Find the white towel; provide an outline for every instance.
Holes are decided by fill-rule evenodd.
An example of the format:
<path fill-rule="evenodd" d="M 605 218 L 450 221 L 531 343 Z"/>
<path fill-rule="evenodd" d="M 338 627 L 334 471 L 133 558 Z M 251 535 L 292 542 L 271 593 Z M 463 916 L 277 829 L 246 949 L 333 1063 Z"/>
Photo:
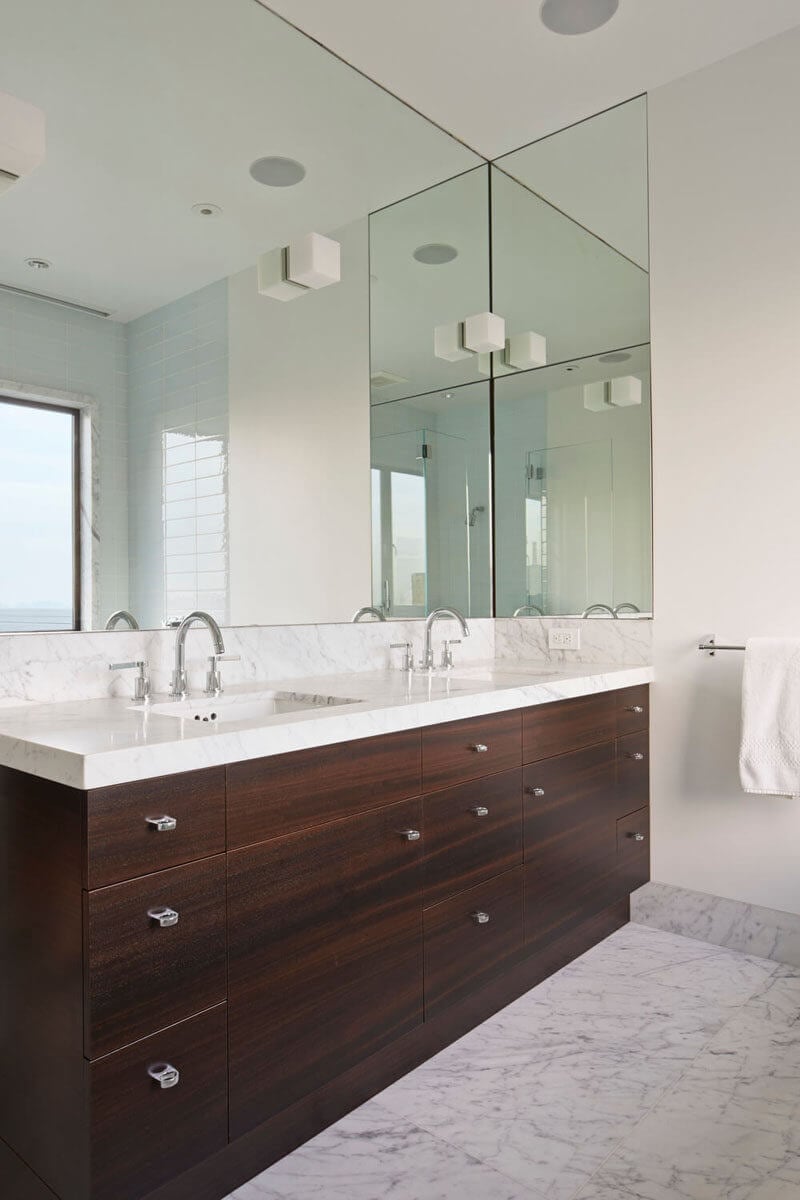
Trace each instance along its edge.
<path fill-rule="evenodd" d="M 800 639 L 760 637 L 748 640 L 746 644 L 742 690 L 742 733 L 739 762 L 741 783 L 745 792 L 800 797 Z"/>

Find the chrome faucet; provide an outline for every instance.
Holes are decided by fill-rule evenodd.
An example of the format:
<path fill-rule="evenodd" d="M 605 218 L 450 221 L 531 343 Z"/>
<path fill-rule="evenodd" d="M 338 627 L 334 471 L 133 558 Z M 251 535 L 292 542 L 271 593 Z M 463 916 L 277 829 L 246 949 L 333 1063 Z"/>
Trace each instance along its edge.
<path fill-rule="evenodd" d="M 386 621 L 385 615 L 379 608 L 372 606 L 363 606 L 356 611 L 352 618 L 352 623 L 357 623 L 362 620 L 365 616 L 372 615 L 376 617 L 379 621 Z"/>
<path fill-rule="evenodd" d="M 535 613 L 543 617 L 544 613 L 540 607 L 534 604 L 528 603 L 517 608 L 513 614 L 514 618 L 529 614 Z"/>
<path fill-rule="evenodd" d="M 640 614 L 641 612 L 640 608 L 631 602 L 623 602 L 614 607 L 614 612 L 616 616 L 623 612 L 629 612 L 635 614 Z"/>
<path fill-rule="evenodd" d="M 456 620 L 460 625 L 463 638 L 469 637 L 469 629 L 464 617 L 457 609 L 445 607 L 433 610 L 427 617 L 425 627 L 425 635 L 423 655 L 421 666 L 421 670 L 431 670 L 434 666 L 434 658 L 432 646 L 432 627 L 437 620 L 450 618 Z"/>
<path fill-rule="evenodd" d="M 588 617 L 595 612 L 604 612 L 613 618 L 617 620 L 617 614 L 615 610 L 607 604 L 600 603 L 596 603 L 587 607 L 582 614 L 584 618 Z"/>
<path fill-rule="evenodd" d="M 169 693 L 177 700 L 185 699 L 187 694 L 187 682 L 185 664 L 185 642 L 189 629 L 196 624 L 204 624 L 212 637 L 214 652 L 209 661 L 209 669 L 206 681 L 206 694 L 210 696 L 218 695 L 223 690 L 217 664 L 222 661 L 239 661 L 240 655 L 226 655 L 223 637 L 219 625 L 211 615 L 202 611 L 193 611 L 182 620 L 178 628 L 176 638 L 175 664 Z"/>
<path fill-rule="evenodd" d="M 127 624 L 128 628 L 137 631 L 141 628 L 132 613 L 127 610 L 117 610 L 110 615 L 105 625 L 105 630 L 109 631 L 113 630 L 121 623 Z"/>

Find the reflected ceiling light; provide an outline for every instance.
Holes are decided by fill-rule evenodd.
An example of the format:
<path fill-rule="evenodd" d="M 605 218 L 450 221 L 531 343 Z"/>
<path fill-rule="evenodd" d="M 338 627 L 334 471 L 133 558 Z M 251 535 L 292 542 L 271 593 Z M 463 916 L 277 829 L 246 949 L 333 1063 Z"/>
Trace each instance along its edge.
<path fill-rule="evenodd" d="M 222 210 L 220 206 L 210 203 L 197 203 L 192 206 L 192 212 L 196 215 L 205 218 L 214 218 L 222 215 Z"/>
<path fill-rule="evenodd" d="M 459 255 L 457 249 L 451 245 L 443 243 L 429 243 L 417 247 L 413 253 L 413 257 L 416 261 L 428 265 L 441 265 L 451 261 Z"/>
<path fill-rule="evenodd" d="M 277 156 L 268 156 L 255 160 L 250 167 L 250 173 L 253 179 L 266 186 L 280 188 L 292 187 L 302 181 L 307 173 L 303 164 L 293 159 Z"/>
<path fill-rule="evenodd" d="M 341 248 L 339 243 L 318 233 L 312 232 L 294 241 L 287 246 L 278 248 L 261 255 L 257 261 L 258 293 L 282 301 L 288 301 L 311 290 L 315 291 L 339 282 L 341 278 Z"/>
<path fill-rule="evenodd" d="M 619 0 L 543 0 L 540 11 L 541 20 L 545 26 L 553 32 L 564 35 L 580 35 L 596 30 L 608 22 L 615 14 L 619 6 Z"/>
<path fill-rule="evenodd" d="M 598 362 L 609 363 L 619 363 L 627 361 L 631 358 L 631 353 L 621 352 L 614 352 L 603 355 L 598 358 Z"/>
<path fill-rule="evenodd" d="M 51 261 L 38 257 L 30 257 L 25 259 L 25 263 L 31 270 L 39 271 L 48 270 L 52 265 Z"/>

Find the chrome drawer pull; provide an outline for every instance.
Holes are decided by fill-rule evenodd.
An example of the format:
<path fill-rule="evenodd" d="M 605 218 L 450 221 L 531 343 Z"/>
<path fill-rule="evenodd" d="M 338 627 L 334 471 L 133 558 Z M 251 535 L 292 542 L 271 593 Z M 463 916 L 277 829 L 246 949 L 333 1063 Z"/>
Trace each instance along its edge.
<path fill-rule="evenodd" d="M 471 749 L 477 753 L 483 753 L 488 752 L 488 745 L 481 743 L 477 743 L 472 745 Z"/>
<path fill-rule="evenodd" d="M 407 842 L 415 842 L 421 839 L 420 830 L 410 829 L 402 831 L 401 835 Z"/>
<path fill-rule="evenodd" d="M 627 752 L 625 756 L 635 761 L 642 761 L 645 756 L 642 752 Z"/>
<path fill-rule="evenodd" d="M 485 817 L 489 815 L 489 809 L 483 805 L 479 805 L 474 807 L 470 810 L 475 817 L 481 818 Z"/>
<path fill-rule="evenodd" d="M 645 710 L 643 706 L 639 705 L 626 706 L 625 711 L 633 713 L 639 715 L 643 714 Z"/>
<path fill-rule="evenodd" d="M 527 793 L 537 797 L 541 797 L 545 795 L 545 790 L 540 787 L 528 787 L 525 789 Z"/>
<path fill-rule="evenodd" d="M 490 915 L 484 911 L 477 911 L 472 913 L 472 919 L 476 925 L 484 925 L 490 922 Z"/>
<path fill-rule="evenodd" d="M 159 1085 L 161 1089 L 168 1089 L 177 1085 L 180 1079 L 180 1074 L 178 1070 L 170 1064 L 166 1063 L 158 1063 L 148 1067 L 148 1073 Z"/>
<path fill-rule="evenodd" d="M 167 906 L 148 909 L 148 917 L 162 928 L 173 926 L 177 924 L 179 920 L 179 913 L 175 910 Z"/>
<path fill-rule="evenodd" d="M 641 842 L 645 841 L 645 834 L 638 832 L 630 832 L 627 836 L 637 842 Z"/>
<path fill-rule="evenodd" d="M 156 831 L 161 832 L 174 831 L 177 826 L 177 819 L 168 815 L 164 815 L 157 817 L 146 817 L 146 824 Z"/>

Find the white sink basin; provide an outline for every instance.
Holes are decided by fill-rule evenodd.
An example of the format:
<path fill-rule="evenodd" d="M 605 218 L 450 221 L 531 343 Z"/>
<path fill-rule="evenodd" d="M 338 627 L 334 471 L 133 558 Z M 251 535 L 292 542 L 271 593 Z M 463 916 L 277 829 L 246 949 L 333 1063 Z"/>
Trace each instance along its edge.
<path fill-rule="evenodd" d="M 264 691 L 256 694 L 224 695 L 217 698 L 201 698 L 151 703 L 146 711 L 152 716 L 209 724 L 229 724 L 261 721 L 284 714 L 357 703 L 357 700 L 333 696 L 279 691 Z M 143 711 L 141 706 L 136 706 L 138 712 Z"/>

